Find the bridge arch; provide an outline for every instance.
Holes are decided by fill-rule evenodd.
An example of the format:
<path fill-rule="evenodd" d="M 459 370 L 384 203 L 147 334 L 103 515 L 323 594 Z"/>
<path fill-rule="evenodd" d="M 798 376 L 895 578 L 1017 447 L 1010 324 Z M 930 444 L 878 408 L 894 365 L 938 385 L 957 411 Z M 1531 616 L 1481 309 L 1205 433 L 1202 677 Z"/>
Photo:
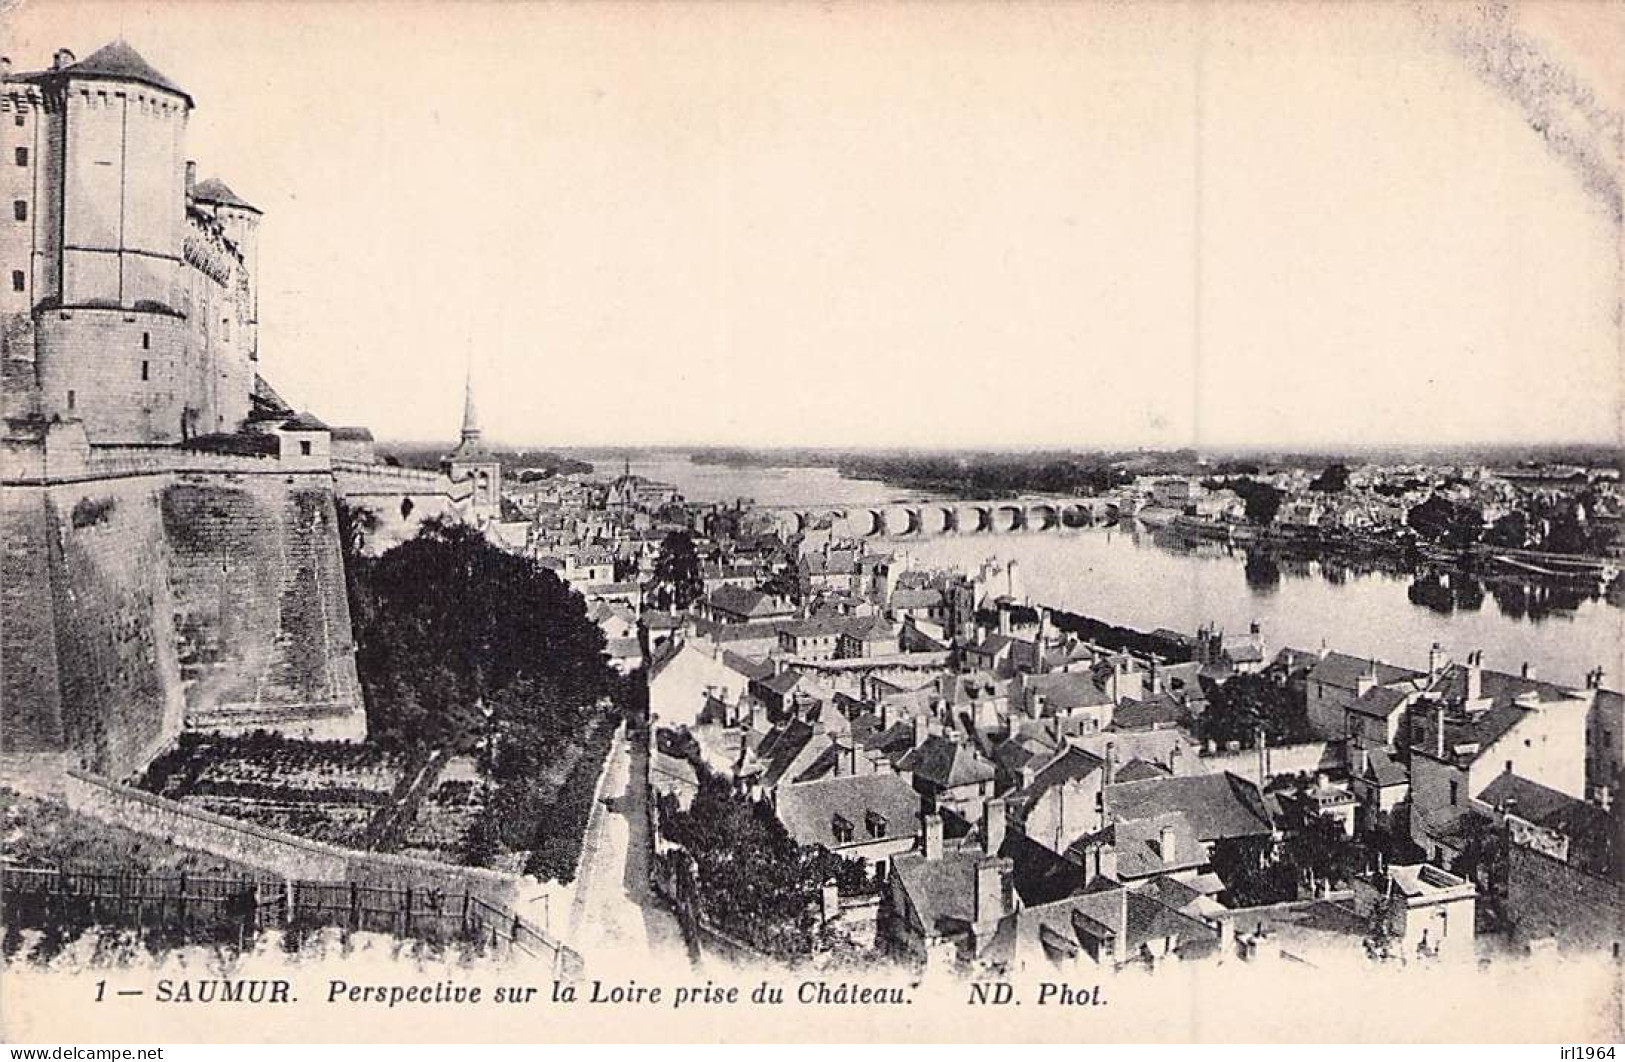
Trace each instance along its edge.
<path fill-rule="evenodd" d="M 1022 506 L 1013 504 L 1002 504 L 994 508 L 991 513 L 992 519 L 992 530 L 999 532 L 1012 532 L 1022 530 L 1025 525 L 1025 511 Z"/>
<path fill-rule="evenodd" d="M 1059 515 L 1060 519 L 1060 526 L 1067 528 L 1079 528 L 1092 526 L 1095 522 L 1093 507 L 1086 503 L 1072 503 L 1061 506 Z"/>
<path fill-rule="evenodd" d="M 913 507 L 893 505 L 879 512 L 879 532 L 889 536 L 901 536 L 918 533 L 920 520 L 919 514 Z"/>
<path fill-rule="evenodd" d="M 1024 516 L 1025 527 L 1036 530 L 1048 530 L 1060 526 L 1060 510 L 1058 506 L 1048 503 L 1037 503 L 1027 507 Z"/>
<path fill-rule="evenodd" d="M 939 505 L 926 505 L 919 508 L 918 530 L 923 535 L 941 535 L 954 533 L 957 529 L 955 508 Z"/>

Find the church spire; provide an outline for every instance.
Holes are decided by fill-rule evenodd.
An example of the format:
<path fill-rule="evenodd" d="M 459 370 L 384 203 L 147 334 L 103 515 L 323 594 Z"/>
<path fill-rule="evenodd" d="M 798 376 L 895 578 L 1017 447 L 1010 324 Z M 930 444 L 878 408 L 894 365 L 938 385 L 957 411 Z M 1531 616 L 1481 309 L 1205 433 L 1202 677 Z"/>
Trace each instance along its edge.
<path fill-rule="evenodd" d="M 461 441 L 464 448 L 475 448 L 480 444 L 481 430 L 478 423 L 472 379 L 472 371 L 470 367 L 465 378 L 465 401 L 461 434 Z"/>

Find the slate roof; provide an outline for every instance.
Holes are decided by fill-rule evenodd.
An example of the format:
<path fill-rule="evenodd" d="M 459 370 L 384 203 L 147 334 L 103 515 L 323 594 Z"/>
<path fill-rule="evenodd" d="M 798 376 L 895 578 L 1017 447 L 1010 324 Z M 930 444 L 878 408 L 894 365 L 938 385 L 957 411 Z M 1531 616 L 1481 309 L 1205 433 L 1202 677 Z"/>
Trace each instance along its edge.
<path fill-rule="evenodd" d="M 1337 688 L 1351 690 L 1356 689 L 1361 676 L 1374 673 L 1378 686 L 1425 677 L 1424 673 L 1369 659 L 1357 657 L 1335 651 L 1330 652 L 1310 669 L 1308 680 Z"/>
<path fill-rule="evenodd" d="M 926 589 L 899 589 L 893 592 L 887 606 L 892 609 L 921 608 L 940 607 L 943 602 L 943 596 L 940 590 L 930 588 Z"/>
<path fill-rule="evenodd" d="M 1349 710 L 1361 715 L 1385 721 L 1389 719 L 1395 711 L 1403 707 L 1412 694 L 1410 691 L 1381 686 L 1377 686 L 1370 689 L 1353 703 Z"/>
<path fill-rule="evenodd" d="M 1379 787 L 1386 787 L 1406 784 L 1410 781 L 1408 768 L 1394 759 L 1386 749 L 1373 749 L 1368 752 L 1367 766 L 1362 776 Z"/>
<path fill-rule="evenodd" d="M 1576 694 L 1554 684 L 1484 669 L 1480 670 L 1480 703 L 1485 706 L 1480 711 L 1462 712 L 1468 683 L 1468 667 L 1464 664 L 1452 664 L 1427 686 L 1427 693 L 1439 697 L 1446 705 L 1445 746 L 1447 756 L 1452 756 L 1456 746 L 1476 744 L 1480 751 L 1467 757 L 1474 759 L 1521 721 L 1528 709 L 1515 703 L 1520 695 L 1533 694 L 1541 704 L 1576 700 Z M 1437 745 L 1433 714 L 1424 702 L 1422 711 L 1412 714 L 1418 719 L 1420 736 L 1413 745 L 1414 750 L 1431 757 Z"/>
<path fill-rule="evenodd" d="M 713 608 L 750 619 L 786 614 L 788 609 L 768 595 L 756 590 L 729 584 L 717 588 L 708 596 L 708 602 Z"/>
<path fill-rule="evenodd" d="M 1113 780 L 1123 783 L 1153 779 L 1171 777 L 1172 773 L 1166 768 L 1153 762 L 1135 757 L 1117 769 Z"/>
<path fill-rule="evenodd" d="M 218 178 L 210 178 L 197 183 L 192 190 L 192 197 L 195 201 L 215 204 L 244 210 L 257 214 L 263 214 L 261 210 L 238 195 L 223 181 Z"/>
<path fill-rule="evenodd" d="M 891 871 L 899 880 L 921 924 L 927 931 L 939 934 L 952 933 L 970 924 L 974 916 L 975 867 L 981 856 L 980 849 L 944 853 L 941 859 L 927 860 L 921 852 L 907 852 L 892 857 Z"/>
<path fill-rule="evenodd" d="M 950 788 L 992 780 L 995 775 L 994 767 L 967 745 L 939 735 L 932 735 L 905 756 L 897 765 L 898 771 L 907 771 L 941 788 Z"/>
<path fill-rule="evenodd" d="M 894 774 L 852 775 L 781 786 L 776 793 L 776 812 L 792 838 L 803 845 L 820 844 L 833 850 L 843 845 L 873 841 L 867 828 L 867 816 L 871 811 L 884 818 L 887 838 L 914 837 L 921 833 L 920 796 L 902 776 Z M 838 841 L 833 832 L 834 819 L 839 814 L 853 829 L 850 841 Z"/>
<path fill-rule="evenodd" d="M 810 725 L 798 720 L 793 720 L 769 732 L 756 750 L 756 756 L 765 763 L 760 781 L 764 787 L 772 788 L 783 783 L 793 783 L 803 780 L 831 743 L 825 735 L 817 734 Z"/>
<path fill-rule="evenodd" d="M 1570 861 L 1586 866 L 1606 869 L 1613 865 L 1613 859 L 1622 831 L 1622 823 L 1616 814 L 1515 774 L 1503 772 L 1483 790 L 1478 799 L 1505 813 L 1558 833 L 1570 840 L 1571 850 Z"/>
<path fill-rule="evenodd" d="M 1124 701 L 1115 708 L 1112 715 L 1112 729 L 1124 731 L 1176 726 L 1182 722 L 1186 715 L 1186 707 L 1168 693 L 1158 693 L 1146 699 Z"/>
<path fill-rule="evenodd" d="M 1072 745 L 1068 745 L 1063 752 L 1052 760 L 1036 773 L 1031 784 L 1010 795 L 1011 802 L 1020 806 L 1023 811 L 1029 811 L 1048 790 L 1057 785 L 1080 780 L 1104 768 L 1104 760 Z"/>
<path fill-rule="evenodd" d="M 1098 685 L 1093 675 L 1089 671 L 1077 672 L 1067 672 L 1025 676 L 1024 687 L 1045 697 L 1045 715 L 1078 708 L 1102 706 L 1113 703 L 1109 694 Z"/>
<path fill-rule="evenodd" d="M 80 78 L 126 81 L 145 84 L 182 96 L 190 106 L 193 101 L 189 93 L 154 68 L 127 42 L 120 37 L 60 71 L 48 70 L 32 76 L 37 77 L 59 76 L 65 74 Z"/>
<path fill-rule="evenodd" d="M 1106 802 L 1109 815 L 1116 821 L 1149 819 L 1176 812 L 1185 814 L 1200 841 L 1208 842 L 1228 838 L 1262 835 L 1271 832 L 1272 826 L 1260 792 L 1254 784 L 1232 773 L 1165 778 L 1114 784 L 1106 788 Z"/>

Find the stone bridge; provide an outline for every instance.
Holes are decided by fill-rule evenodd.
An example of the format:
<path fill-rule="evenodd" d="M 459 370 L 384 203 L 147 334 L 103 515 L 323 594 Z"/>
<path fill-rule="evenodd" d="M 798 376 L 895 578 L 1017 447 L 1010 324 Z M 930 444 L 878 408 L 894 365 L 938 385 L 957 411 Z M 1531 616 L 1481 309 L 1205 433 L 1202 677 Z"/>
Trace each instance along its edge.
<path fill-rule="evenodd" d="M 979 501 L 928 500 L 892 502 L 882 506 L 812 505 L 767 508 L 775 513 L 780 529 L 789 534 L 797 534 L 828 523 L 840 538 L 915 537 L 946 535 L 979 535 L 1089 527 L 1114 520 L 1119 512 L 1115 501 L 1102 497 L 1072 497 L 1068 498 L 1025 498 Z"/>

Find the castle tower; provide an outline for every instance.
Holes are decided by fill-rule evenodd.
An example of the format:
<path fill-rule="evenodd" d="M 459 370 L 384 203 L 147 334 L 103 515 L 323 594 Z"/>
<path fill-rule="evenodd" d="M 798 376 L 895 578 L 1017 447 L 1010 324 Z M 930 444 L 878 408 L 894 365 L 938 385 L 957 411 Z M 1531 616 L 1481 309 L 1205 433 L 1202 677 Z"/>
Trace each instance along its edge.
<path fill-rule="evenodd" d="M 483 447 L 481 429 L 478 422 L 471 370 L 465 380 L 465 399 L 460 442 L 457 448 L 442 459 L 442 470 L 455 482 L 469 481 L 471 491 L 467 504 L 471 515 L 477 518 L 495 518 L 501 514 L 501 463 Z"/>
<path fill-rule="evenodd" d="M 130 45 L 119 39 L 79 61 L 66 49 L 57 52 L 51 69 L 21 77 L 40 91 L 41 113 L 33 135 L 34 195 L 28 225 L 30 285 L 35 319 L 35 356 L 40 412 L 44 417 L 82 421 L 92 443 L 175 441 L 184 433 L 186 316 L 181 280 L 185 253 L 184 136 L 193 101 L 188 93 L 150 66 Z"/>
<path fill-rule="evenodd" d="M 215 337 L 214 356 L 203 360 L 211 366 L 209 379 L 214 385 L 212 430 L 232 430 L 247 418 L 258 358 L 258 227 L 263 213 L 236 193 L 220 179 L 213 178 L 191 185 L 192 162 L 186 163 L 189 206 L 196 211 L 210 215 L 218 225 L 226 253 L 219 256 L 229 272 L 223 285 L 213 285 L 212 294 L 222 303 L 221 312 L 211 314 L 210 321 L 231 319 L 239 324 L 236 334 L 222 333 Z M 200 276 L 197 287 L 206 282 Z"/>

